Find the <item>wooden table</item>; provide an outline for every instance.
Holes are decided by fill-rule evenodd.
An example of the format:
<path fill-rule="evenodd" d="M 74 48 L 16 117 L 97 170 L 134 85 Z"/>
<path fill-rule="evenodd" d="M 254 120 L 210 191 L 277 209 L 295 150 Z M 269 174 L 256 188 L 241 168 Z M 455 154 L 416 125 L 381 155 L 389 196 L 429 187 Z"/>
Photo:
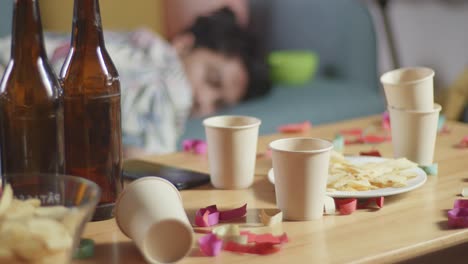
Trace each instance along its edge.
<path fill-rule="evenodd" d="M 329 215 L 320 220 L 304 222 L 282 222 L 282 230 L 288 234 L 290 240 L 279 253 L 266 256 L 240 255 L 223 251 L 218 257 L 206 257 L 201 255 L 195 243 L 191 252 L 181 263 L 236 263 L 240 262 L 261 263 L 377 263 L 402 261 L 460 245 L 468 242 L 468 229 L 448 229 L 446 211 L 452 208 L 454 200 L 459 198 L 462 188 L 468 186 L 468 149 L 457 149 L 453 147 L 464 135 L 468 135 L 468 125 L 459 123 L 449 122 L 448 127 L 452 132 L 438 135 L 435 158 L 439 166 L 439 176 L 431 176 L 423 186 L 410 192 L 385 198 L 384 209 L 359 210 L 350 215 Z M 274 186 L 267 180 L 266 173 L 271 166 L 271 160 L 260 155 L 257 160 L 255 181 L 252 187 L 246 190 L 217 190 L 208 185 L 195 189 L 182 191 L 184 206 L 191 222 L 197 209 L 213 204 L 228 208 L 248 203 L 248 211 L 246 219 L 240 224 L 244 226 L 260 221 L 257 216 L 260 209 L 275 208 Z M 113 220 L 89 223 L 83 236 L 96 240 L 95 258 L 73 263 L 145 263 L 133 243 L 121 233 Z M 339 130 L 350 128 L 365 128 L 371 126 L 379 127 L 380 118 L 375 116 L 315 127 L 308 133 L 299 135 L 332 139 Z M 174 165 L 199 171 L 207 171 L 207 157 L 184 153 L 175 153 L 170 155 L 145 157 L 141 159 Z M 367 145 L 346 145 L 345 154 L 355 155 L 375 147 L 386 157 L 392 157 L 390 142 L 373 146 Z M 286 135 L 273 135 L 260 137 L 258 149 L 260 154 L 266 150 L 268 142 Z"/>

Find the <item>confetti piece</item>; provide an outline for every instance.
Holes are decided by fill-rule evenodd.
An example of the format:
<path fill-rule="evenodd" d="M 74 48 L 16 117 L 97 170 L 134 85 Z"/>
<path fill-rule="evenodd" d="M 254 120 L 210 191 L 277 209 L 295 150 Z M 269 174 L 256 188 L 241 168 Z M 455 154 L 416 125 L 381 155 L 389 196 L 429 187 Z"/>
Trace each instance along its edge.
<path fill-rule="evenodd" d="M 384 204 L 384 197 L 374 197 L 376 198 L 371 198 L 364 200 L 362 200 L 358 201 L 358 209 L 364 209 L 369 208 L 371 204 L 375 204 L 378 208 L 382 208 Z"/>
<path fill-rule="evenodd" d="M 332 215 L 336 213 L 336 209 L 335 202 L 333 198 L 329 196 L 325 196 L 324 201 L 324 213 L 327 215 Z"/>
<path fill-rule="evenodd" d="M 390 122 L 390 118 L 389 113 L 390 112 L 386 111 L 382 114 L 382 128 L 385 130 L 389 130 L 391 129 Z"/>
<path fill-rule="evenodd" d="M 212 226 L 218 224 L 219 220 L 219 213 L 216 208 L 216 206 L 210 206 L 205 208 L 199 209 L 196 213 L 195 219 L 195 223 L 197 226 L 204 227 Z"/>
<path fill-rule="evenodd" d="M 426 166 L 418 166 L 422 169 L 429 175 L 435 176 L 438 175 L 438 165 L 439 164 L 435 163 L 434 164 Z"/>
<path fill-rule="evenodd" d="M 270 159 L 272 158 L 272 151 L 271 149 L 267 149 L 265 152 L 257 153 L 257 158 L 263 158 L 261 157 L 265 158 Z"/>
<path fill-rule="evenodd" d="M 360 155 L 363 156 L 371 156 L 380 157 L 382 156 L 378 150 L 369 150 L 371 151 L 366 151 L 360 152 Z"/>
<path fill-rule="evenodd" d="M 439 115 L 438 124 L 438 129 L 437 127 L 438 132 L 441 132 L 443 130 L 446 120 L 446 119 L 445 115 L 441 114 Z"/>
<path fill-rule="evenodd" d="M 365 143 L 363 139 L 364 138 L 356 138 L 354 139 L 346 139 L 345 141 L 345 145 L 357 144 L 361 144 Z"/>
<path fill-rule="evenodd" d="M 455 145 L 455 148 L 468 148 L 468 135 L 466 136 L 464 136 L 459 143 Z"/>
<path fill-rule="evenodd" d="M 202 252 L 207 256 L 218 256 L 221 251 L 223 245 L 223 241 L 216 236 L 217 235 L 211 233 L 201 237 L 198 240 L 199 247 Z"/>
<path fill-rule="evenodd" d="M 272 226 L 282 222 L 283 216 L 283 215 L 282 211 L 278 210 L 279 211 L 275 214 L 273 215 L 269 215 L 264 211 L 266 210 L 261 210 L 260 217 L 260 218 L 262 222 L 265 226 Z"/>
<path fill-rule="evenodd" d="M 241 235 L 245 235 L 248 239 L 248 243 L 264 243 L 279 244 L 283 244 L 288 242 L 289 240 L 287 234 L 285 233 L 279 236 L 275 236 L 270 233 L 260 234 L 250 233 L 252 232 L 247 231 L 243 231 L 242 230 Z"/>
<path fill-rule="evenodd" d="M 278 252 L 281 248 L 271 243 L 257 243 L 253 245 L 243 245 L 233 242 L 227 242 L 224 248 L 224 250 L 233 252 L 242 253 L 255 254 L 262 255 L 266 255 Z"/>
<path fill-rule="evenodd" d="M 216 205 L 212 205 L 204 208 L 199 209 L 196 213 L 195 220 L 195 225 L 202 227 L 206 227 L 215 225 L 219 223 L 219 221 L 224 221 L 242 217 L 245 216 L 247 204 L 245 204 L 238 208 L 233 209 L 224 211 L 219 211 Z"/>
<path fill-rule="evenodd" d="M 462 193 L 461 193 L 463 197 L 467 197 L 468 195 L 468 188 L 463 188 L 462 191 Z"/>
<path fill-rule="evenodd" d="M 234 225 L 230 224 L 229 225 L 225 225 L 214 228 L 212 232 L 213 234 L 217 235 L 217 237 L 221 239 L 225 242 L 232 241 L 241 244 L 247 244 L 248 242 L 248 236 L 244 234 L 241 234 L 240 230 L 238 225 Z"/>
<path fill-rule="evenodd" d="M 344 215 L 348 215 L 354 212 L 357 208 L 357 199 L 355 198 L 349 198 L 345 199 L 335 199 L 335 202 L 337 206 L 340 213 L 340 214 Z"/>
<path fill-rule="evenodd" d="M 265 157 L 267 158 L 271 158 L 272 156 L 272 150 L 271 149 L 267 149 L 264 154 Z"/>
<path fill-rule="evenodd" d="M 78 247 L 75 252 L 73 256 L 74 259 L 85 259 L 90 258 L 94 256 L 94 249 L 95 245 L 94 244 L 94 240 L 88 239 L 81 239 Z"/>
<path fill-rule="evenodd" d="M 450 227 L 457 228 L 464 228 L 468 227 L 468 208 L 455 208 L 448 211 L 448 224 Z"/>
<path fill-rule="evenodd" d="M 379 208 L 382 208 L 384 204 L 384 197 L 377 197 L 374 199 L 376 204 Z"/>
<path fill-rule="evenodd" d="M 212 230 L 212 233 L 216 234 L 218 237 L 229 236 L 239 236 L 240 234 L 239 225 L 229 224 L 228 225 L 224 225 L 217 227 Z"/>
<path fill-rule="evenodd" d="M 351 135 L 361 137 L 363 133 L 363 130 L 360 128 L 354 128 L 350 129 L 345 129 L 340 131 L 340 134 L 347 135 Z"/>
<path fill-rule="evenodd" d="M 224 211 L 220 211 L 219 219 L 222 221 L 229 220 L 242 217 L 246 215 L 247 211 L 246 209 L 247 205 L 248 204 L 244 204 L 244 205 L 238 208 L 233 209 Z"/>
<path fill-rule="evenodd" d="M 345 144 L 345 141 L 343 136 L 339 134 L 337 135 L 336 135 L 333 141 L 334 150 L 339 152 L 343 152 Z"/>
<path fill-rule="evenodd" d="M 311 129 L 312 125 L 309 121 L 305 121 L 305 122 L 300 123 L 281 125 L 283 126 L 278 127 L 278 131 L 282 133 L 303 133 L 308 131 Z"/>
<path fill-rule="evenodd" d="M 197 139 L 187 139 L 183 141 L 182 146 L 183 144 L 183 149 L 185 152 L 189 152 L 194 153 L 198 155 L 201 155 L 206 154 L 207 150 L 207 145 L 205 141 Z"/>
<path fill-rule="evenodd" d="M 448 224 L 450 227 L 457 228 L 464 228 L 468 227 L 468 200 L 464 199 L 458 199 L 454 201 L 454 204 L 453 209 L 449 210 L 447 214 L 448 216 Z"/>
<path fill-rule="evenodd" d="M 455 209 L 456 208 L 467 208 L 468 210 L 468 200 L 464 199 L 458 199 L 456 200 L 455 200 L 453 208 Z"/>
<path fill-rule="evenodd" d="M 340 210 L 341 215 L 342 214 L 349 214 L 353 213 L 357 209 L 366 209 L 371 207 L 371 205 L 375 204 L 378 208 L 382 208 L 383 207 L 385 198 L 382 195 L 381 197 L 377 197 L 366 199 L 360 199 L 358 200 L 354 198 L 342 199 L 340 200 L 336 199 L 335 202 L 337 203 L 337 207 L 342 208 L 343 208 L 344 213 Z"/>
<path fill-rule="evenodd" d="M 441 134 L 450 134 L 451 132 L 452 131 L 448 128 L 447 124 L 446 126 L 445 124 L 439 132 Z"/>
<path fill-rule="evenodd" d="M 370 135 L 369 135 L 367 135 L 363 137 L 362 140 L 364 143 L 374 144 L 378 143 L 382 143 L 387 141 L 391 141 L 391 137 L 389 136 Z"/>

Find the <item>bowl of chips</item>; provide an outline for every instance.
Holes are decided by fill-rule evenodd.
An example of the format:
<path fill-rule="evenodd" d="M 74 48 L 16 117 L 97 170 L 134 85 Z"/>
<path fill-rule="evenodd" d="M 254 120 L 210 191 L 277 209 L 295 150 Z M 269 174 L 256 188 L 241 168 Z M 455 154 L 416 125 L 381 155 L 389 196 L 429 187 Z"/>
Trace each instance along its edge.
<path fill-rule="evenodd" d="M 43 174 L 17 174 L 8 176 L 8 184 L 3 186 L 0 201 L 0 263 L 70 263 L 74 252 L 80 242 L 80 237 L 86 224 L 91 218 L 102 191 L 94 182 L 78 177 L 65 175 Z"/>

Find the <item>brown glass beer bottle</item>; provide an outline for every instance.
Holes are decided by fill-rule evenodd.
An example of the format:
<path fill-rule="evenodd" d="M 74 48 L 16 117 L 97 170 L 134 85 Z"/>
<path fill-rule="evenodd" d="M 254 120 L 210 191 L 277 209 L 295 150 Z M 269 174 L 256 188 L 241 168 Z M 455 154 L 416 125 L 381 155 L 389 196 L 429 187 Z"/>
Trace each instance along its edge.
<path fill-rule="evenodd" d="M 0 148 L 2 179 L 3 183 L 9 182 L 14 186 L 22 183 L 14 179 L 14 174 L 57 173 L 64 173 L 63 108 L 63 91 L 53 70 L 48 61 L 45 50 L 43 39 L 40 12 L 37 0 L 16 0 L 14 4 L 11 49 L 11 56 L 0 84 Z"/>
<path fill-rule="evenodd" d="M 75 0 L 72 31 L 71 47 L 60 74 L 63 84 L 64 98 L 65 148 L 66 155 L 65 168 L 67 174 L 80 176 L 96 182 L 102 189 L 101 199 L 96 209 L 93 220 L 103 220 L 113 217 L 114 204 L 122 186 L 121 176 L 122 166 L 120 94 L 120 85 L 118 73 L 105 47 L 98 0 Z"/>

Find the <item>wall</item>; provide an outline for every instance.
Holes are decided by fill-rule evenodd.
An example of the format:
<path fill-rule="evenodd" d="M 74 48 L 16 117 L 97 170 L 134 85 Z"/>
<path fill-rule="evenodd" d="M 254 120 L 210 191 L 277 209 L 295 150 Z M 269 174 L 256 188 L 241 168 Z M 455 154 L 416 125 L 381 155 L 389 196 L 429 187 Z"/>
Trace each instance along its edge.
<path fill-rule="evenodd" d="M 144 26 L 148 27 L 154 31 L 159 33 L 163 32 L 162 5 L 162 0 L 139 0 L 135 1 L 129 0 L 100 0 L 100 7 L 103 26 L 105 30 L 129 30 Z M 43 24 L 45 30 L 59 32 L 70 32 L 71 28 L 73 11 L 73 0 L 41 0 L 40 5 Z"/>
<path fill-rule="evenodd" d="M 395 42 L 399 62 L 401 67 L 419 65 L 433 68 L 436 72 L 435 79 L 435 89 L 444 89 L 453 82 L 456 78 L 468 65 L 468 36 L 466 29 L 468 25 L 468 1 L 462 0 L 390 0 L 387 12 Z M 381 19 L 381 15 L 375 4 L 374 0 L 367 0 L 373 15 L 378 35 L 379 49 L 379 69 L 381 73 L 392 69 L 387 41 Z"/>
<path fill-rule="evenodd" d="M 11 30 L 12 10 L 13 5 L 13 1 L 11 0 L 0 0 L 0 37 L 10 34 Z"/>

